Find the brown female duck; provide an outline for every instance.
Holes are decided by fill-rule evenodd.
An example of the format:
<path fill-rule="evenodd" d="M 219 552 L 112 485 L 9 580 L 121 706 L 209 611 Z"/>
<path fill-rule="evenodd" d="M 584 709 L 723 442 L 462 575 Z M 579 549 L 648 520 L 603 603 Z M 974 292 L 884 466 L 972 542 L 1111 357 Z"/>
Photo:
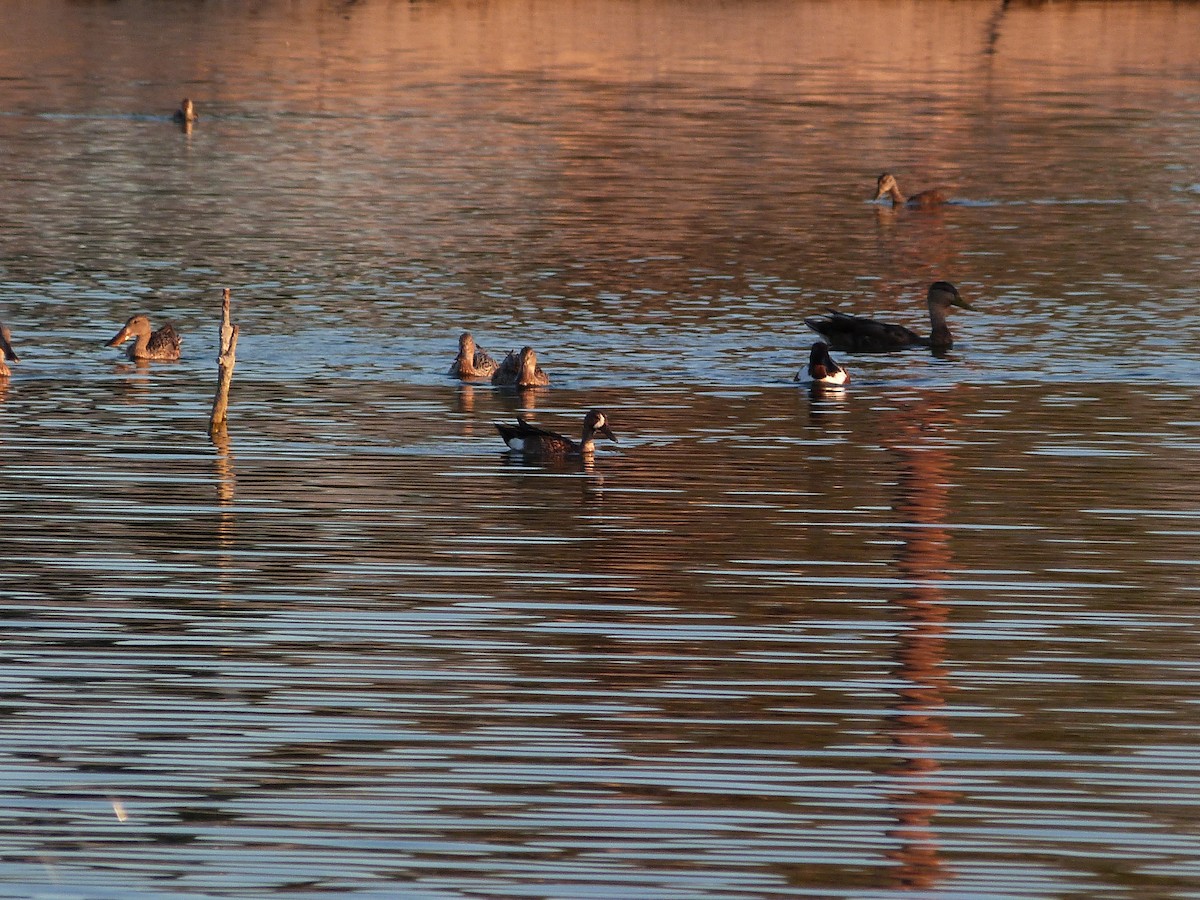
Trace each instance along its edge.
<path fill-rule="evenodd" d="M 492 376 L 498 367 L 497 362 L 481 348 L 477 347 L 472 336 L 469 332 L 464 332 L 460 335 L 458 354 L 449 371 L 450 376 L 461 378 L 484 378 Z"/>
<path fill-rule="evenodd" d="M 180 356 L 181 339 L 170 323 L 153 332 L 147 315 L 138 314 L 131 317 L 121 329 L 106 346 L 117 347 L 131 338 L 135 339 L 135 343 L 128 348 L 127 355 L 130 360 L 178 360 Z"/>
<path fill-rule="evenodd" d="M 7 377 L 12 373 L 5 361 L 16 362 L 20 360 L 11 344 L 11 334 L 9 328 L 0 322 L 0 351 L 2 351 L 2 355 L 0 355 L 0 377 Z"/>
<path fill-rule="evenodd" d="M 549 385 L 549 378 L 537 363 L 536 354 L 532 347 L 524 346 L 519 353 L 510 351 L 490 377 L 493 385 L 523 388 Z"/>
<path fill-rule="evenodd" d="M 594 409 L 586 414 L 583 424 L 581 441 L 577 442 L 563 435 L 539 427 L 526 421 L 523 417 L 518 417 L 517 424 L 494 423 L 502 438 L 511 451 L 522 453 L 525 457 L 544 458 L 558 458 L 591 456 L 594 452 L 595 435 L 599 435 L 617 443 L 617 438 L 609 428 L 606 416 L 602 411 Z"/>
<path fill-rule="evenodd" d="M 962 299 L 956 287 L 949 282 L 937 281 L 928 288 L 927 303 L 931 324 L 930 337 L 923 337 L 903 326 L 885 323 L 872 319 L 830 310 L 829 316 L 805 318 L 805 324 L 824 338 L 835 349 L 857 353 L 890 352 L 916 348 L 930 348 L 936 350 L 949 350 L 952 346 L 952 337 L 946 322 L 946 314 L 952 306 L 968 309 L 973 308 Z"/>
<path fill-rule="evenodd" d="M 890 196 L 893 206 L 906 206 L 912 208 L 926 208 L 939 206 L 945 204 L 949 198 L 939 189 L 930 189 L 907 197 L 901 192 L 893 175 L 885 172 L 878 177 L 876 192 L 873 198 L 873 202 L 878 201 L 885 196 Z"/>

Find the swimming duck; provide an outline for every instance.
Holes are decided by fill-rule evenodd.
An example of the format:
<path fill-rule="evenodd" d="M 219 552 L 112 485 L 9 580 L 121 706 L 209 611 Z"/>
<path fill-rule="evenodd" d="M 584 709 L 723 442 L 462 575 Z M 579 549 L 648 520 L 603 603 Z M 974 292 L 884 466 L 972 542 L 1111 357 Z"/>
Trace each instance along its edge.
<path fill-rule="evenodd" d="M 901 192 L 893 175 L 885 172 L 878 177 L 876 192 L 873 198 L 873 202 L 879 201 L 884 195 L 889 195 L 893 206 L 903 206 L 925 208 L 938 206 L 946 203 L 948 198 L 941 190 L 933 189 L 923 191 L 906 198 Z"/>
<path fill-rule="evenodd" d="M 193 102 L 190 98 L 185 98 L 181 101 L 180 108 L 175 111 L 172 117 L 175 123 L 190 125 L 199 118 L 195 111 Z"/>
<path fill-rule="evenodd" d="M 138 314 L 131 317 L 121 329 L 106 346 L 117 347 L 131 338 L 135 339 L 135 343 L 128 348 L 127 355 L 130 360 L 177 360 L 180 356 L 181 338 L 169 322 L 157 331 L 152 332 L 150 321 L 146 315 Z"/>
<path fill-rule="evenodd" d="M 609 429 L 606 416 L 602 411 L 594 409 L 586 414 L 583 423 L 581 442 L 576 442 L 563 435 L 542 428 L 527 421 L 522 417 L 517 417 L 517 424 L 494 423 L 502 438 L 511 451 L 523 453 L 526 457 L 553 458 L 589 456 L 594 453 L 594 437 L 600 435 L 617 443 L 617 438 Z"/>
<path fill-rule="evenodd" d="M 460 335 L 458 353 L 448 373 L 451 376 L 462 378 L 476 378 L 489 377 L 494 373 L 498 366 L 497 362 L 481 348 L 477 347 L 472 336 L 469 332 L 464 332 Z"/>
<path fill-rule="evenodd" d="M 492 374 L 491 379 L 493 385 L 512 386 L 523 388 L 549 385 L 549 378 L 537 363 L 536 354 L 532 347 L 525 346 L 518 353 L 510 351 Z"/>
<path fill-rule="evenodd" d="M 841 386 L 850 382 L 849 372 L 832 360 L 829 351 L 829 345 L 822 341 L 813 342 L 810 352 L 810 357 L 807 369 L 797 373 L 795 381 L 809 381 L 814 385 L 831 386 Z"/>
<path fill-rule="evenodd" d="M 938 281 L 930 285 L 927 295 L 927 302 L 931 324 L 931 334 L 927 339 L 902 326 L 884 323 L 868 318 L 831 310 L 829 316 L 805 318 L 805 324 L 823 337 L 835 349 L 860 353 L 897 351 L 916 348 L 930 348 L 936 350 L 949 350 L 952 346 L 952 337 L 946 322 L 946 315 L 951 306 L 972 309 L 961 297 L 955 286 L 948 282 Z"/>
<path fill-rule="evenodd" d="M 9 328 L 0 322 L 0 351 L 2 351 L 2 355 L 0 355 L 0 377 L 6 377 L 10 375 L 11 371 L 5 361 L 18 362 L 19 358 L 11 344 L 11 334 Z"/>

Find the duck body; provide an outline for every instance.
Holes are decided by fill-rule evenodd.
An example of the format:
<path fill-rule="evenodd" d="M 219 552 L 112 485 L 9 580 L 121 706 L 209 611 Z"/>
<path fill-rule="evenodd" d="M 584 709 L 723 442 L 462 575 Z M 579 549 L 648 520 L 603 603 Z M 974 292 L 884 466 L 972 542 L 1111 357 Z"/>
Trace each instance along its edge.
<path fill-rule="evenodd" d="M 561 458 L 591 456 L 594 452 L 594 442 L 597 435 L 616 442 L 616 437 L 609 428 L 606 415 L 602 411 L 593 409 L 586 414 L 582 429 L 581 440 L 577 442 L 565 436 L 530 423 L 522 417 L 517 417 L 517 424 L 494 423 L 509 450 L 531 458 Z"/>
<path fill-rule="evenodd" d="M 526 346 L 518 352 L 510 351 L 492 374 L 491 379 L 493 385 L 523 388 L 549 385 L 550 379 L 538 364 L 536 354 L 532 347 Z"/>
<path fill-rule="evenodd" d="M 0 356 L 0 377 L 8 377 L 11 373 L 11 369 L 7 366 L 7 362 L 15 362 L 20 360 L 12 346 L 11 341 L 11 333 L 8 327 L 4 324 L 0 323 Z"/>
<path fill-rule="evenodd" d="M 135 341 L 127 350 L 127 357 L 131 360 L 178 360 L 180 356 L 181 338 L 170 323 L 153 332 L 148 316 L 140 314 L 131 317 L 116 335 L 106 345 L 110 347 L 117 347 L 131 338 Z"/>
<path fill-rule="evenodd" d="M 814 385 L 828 386 L 833 387 L 842 386 L 849 383 L 850 376 L 846 369 L 837 364 L 831 357 L 829 351 L 829 345 L 822 341 L 812 343 L 808 367 L 798 373 L 795 380 L 810 382 Z"/>
<path fill-rule="evenodd" d="M 805 318 L 805 324 L 824 338 L 832 348 L 848 352 L 863 353 L 893 352 L 917 348 L 928 348 L 936 350 L 952 349 L 953 340 L 946 322 L 946 314 L 951 306 L 972 309 L 962 298 L 953 284 L 940 280 L 928 287 L 927 302 L 931 323 L 931 334 L 926 338 L 901 325 L 886 323 L 873 319 L 831 310 L 828 316 Z"/>
<path fill-rule="evenodd" d="M 905 206 L 911 208 L 930 208 L 946 204 L 949 200 L 941 189 L 931 189 L 906 197 L 900 190 L 897 182 L 893 175 L 885 172 L 878 177 L 876 191 L 872 202 L 880 201 L 885 196 L 890 197 L 893 206 Z"/>
<path fill-rule="evenodd" d="M 498 363 L 481 348 L 477 347 L 472 336 L 469 332 L 464 332 L 460 335 L 458 353 L 449 371 L 450 376 L 467 379 L 491 377 L 498 367 Z"/>
<path fill-rule="evenodd" d="M 190 125 L 198 119 L 192 99 L 184 98 L 181 102 L 180 107 L 174 113 L 172 117 L 173 121 L 179 124 Z"/>

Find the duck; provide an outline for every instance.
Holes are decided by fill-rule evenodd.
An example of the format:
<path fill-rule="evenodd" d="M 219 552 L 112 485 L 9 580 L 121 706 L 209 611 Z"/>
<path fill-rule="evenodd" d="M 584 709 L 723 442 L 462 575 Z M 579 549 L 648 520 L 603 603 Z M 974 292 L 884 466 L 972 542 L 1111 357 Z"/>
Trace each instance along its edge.
<path fill-rule="evenodd" d="M 173 121 L 180 124 L 189 125 L 198 119 L 192 100 L 186 97 L 182 99 L 179 109 L 174 112 L 172 117 Z"/>
<path fill-rule="evenodd" d="M 522 453 L 525 457 L 542 458 L 590 457 L 594 452 L 594 442 L 597 435 L 618 443 L 616 437 L 609 428 L 606 414 L 599 409 L 592 409 L 584 417 L 581 440 L 577 442 L 561 434 L 541 428 L 518 416 L 516 425 L 498 422 L 494 424 L 510 451 Z"/>
<path fill-rule="evenodd" d="M 131 360 L 178 360 L 180 355 L 181 338 L 170 323 L 153 332 L 149 318 L 142 314 L 133 315 L 106 346 L 117 347 L 132 337 L 136 341 L 127 349 L 127 357 Z"/>
<path fill-rule="evenodd" d="M 0 377 L 7 377 L 12 373 L 6 362 L 19 362 L 19 358 L 11 344 L 11 333 L 8 327 L 4 324 L 0 322 L 0 351 L 2 351 L 2 355 L 0 355 Z"/>
<path fill-rule="evenodd" d="M 518 353 L 510 351 L 492 374 L 491 381 L 494 385 L 523 388 L 549 385 L 550 379 L 537 363 L 537 355 L 531 346 L 525 346 Z"/>
<path fill-rule="evenodd" d="M 891 352 L 917 348 L 928 348 L 939 351 L 952 349 L 952 337 L 946 322 L 946 315 L 952 305 L 969 310 L 974 308 L 961 298 L 955 285 L 945 281 L 937 281 L 930 285 L 926 296 L 931 324 L 930 337 L 923 337 L 902 326 L 832 310 L 828 316 L 805 318 L 805 324 L 824 338 L 834 349 L 856 353 Z"/>
<path fill-rule="evenodd" d="M 878 176 L 876 191 L 872 202 L 877 202 L 886 195 L 890 196 L 893 206 L 906 206 L 912 208 L 928 208 L 942 205 L 948 202 L 947 196 L 940 189 L 932 189 L 923 191 L 906 198 L 899 188 L 896 179 L 892 174 L 885 172 Z"/>
<path fill-rule="evenodd" d="M 795 381 L 809 381 L 815 386 L 826 386 L 831 387 L 842 386 L 850 382 L 850 376 L 846 369 L 837 364 L 831 357 L 829 351 L 829 345 L 823 341 L 817 341 L 812 344 L 807 369 L 796 374 Z"/>
<path fill-rule="evenodd" d="M 476 345 L 472 335 L 468 332 L 464 332 L 460 335 L 458 354 L 449 371 L 448 375 L 460 378 L 480 378 L 492 376 L 498 367 L 498 363 L 485 351 Z"/>

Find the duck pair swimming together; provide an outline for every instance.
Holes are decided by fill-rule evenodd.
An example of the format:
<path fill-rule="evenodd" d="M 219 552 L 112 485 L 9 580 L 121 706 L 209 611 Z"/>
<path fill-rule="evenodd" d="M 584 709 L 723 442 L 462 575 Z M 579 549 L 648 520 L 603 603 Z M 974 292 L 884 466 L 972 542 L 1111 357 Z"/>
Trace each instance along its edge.
<path fill-rule="evenodd" d="M 138 314 L 130 318 L 107 346 L 116 347 L 133 337 L 135 343 L 126 350 L 129 360 L 175 360 L 179 358 L 181 339 L 169 323 L 156 332 L 152 331 L 149 320 L 145 315 Z M 2 354 L 0 361 L 0 377 L 7 377 L 12 373 L 6 363 L 20 361 L 11 343 L 11 332 L 7 326 L 0 322 L 0 350 Z"/>
<path fill-rule="evenodd" d="M 459 350 L 448 374 L 462 379 L 489 378 L 493 385 L 524 388 L 549 385 L 550 379 L 538 363 L 536 353 L 531 346 L 525 346 L 518 352 L 510 351 L 499 364 L 485 351 L 476 345 L 470 332 L 464 332 L 459 339 Z"/>

